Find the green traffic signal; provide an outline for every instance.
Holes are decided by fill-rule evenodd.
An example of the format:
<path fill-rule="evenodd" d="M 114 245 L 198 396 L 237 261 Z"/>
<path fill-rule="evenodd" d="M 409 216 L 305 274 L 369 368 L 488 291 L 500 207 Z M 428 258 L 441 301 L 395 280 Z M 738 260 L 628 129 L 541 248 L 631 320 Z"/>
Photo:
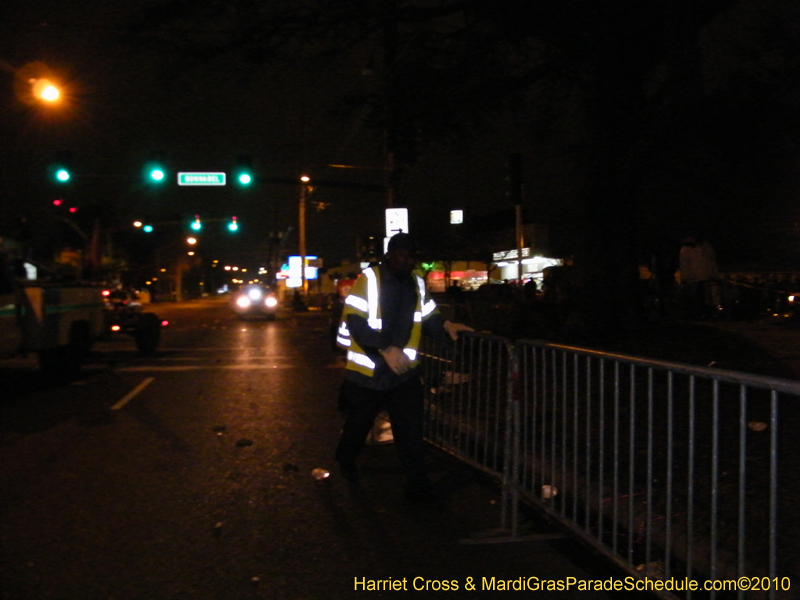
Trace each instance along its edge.
<path fill-rule="evenodd" d="M 191 229 L 195 231 L 200 231 L 202 228 L 202 223 L 199 216 L 200 215 L 196 215 L 194 220 L 191 224 Z"/>
<path fill-rule="evenodd" d="M 238 224 L 237 219 L 234 215 L 228 225 L 228 229 L 232 232 L 236 232 L 239 228 Z"/>
<path fill-rule="evenodd" d="M 153 227 L 153 226 L 149 224 L 145 224 L 143 227 L 143 231 L 146 233 L 152 233 L 154 228 Z"/>
<path fill-rule="evenodd" d="M 59 151 L 54 157 L 48 168 L 48 174 L 57 184 L 64 184 L 69 182 L 72 178 L 73 164 L 73 156 L 71 151 Z"/>
<path fill-rule="evenodd" d="M 236 166 L 234 172 L 234 177 L 237 184 L 241 187 L 249 187 L 254 181 L 252 162 L 252 156 L 243 154 L 238 156 Z"/>
<path fill-rule="evenodd" d="M 142 176 L 144 181 L 150 184 L 155 184 L 159 185 L 164 183 L 167 177 L 167 170 L 165 166 L 165 161 L 162 151 L 150 152 L 149 155 L 145 160 Z"/>

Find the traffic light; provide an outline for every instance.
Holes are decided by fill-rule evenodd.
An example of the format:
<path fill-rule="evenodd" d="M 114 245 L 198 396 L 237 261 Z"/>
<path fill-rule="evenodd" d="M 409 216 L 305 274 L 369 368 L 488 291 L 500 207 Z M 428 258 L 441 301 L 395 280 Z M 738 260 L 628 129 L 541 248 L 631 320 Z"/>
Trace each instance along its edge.
<path fill-rule="evenodd" d="M 55 207 L 59 208 L 66 207 L 64 198 L 57 198 L 59 199 L 54 199 L 52 203 Z M 74 205 L 67 208 L 69 213 L 74 214 L 79 211 L 79 207 Z"/>
<path fill-rule="evenodd" d="M 148 233 L 152 233 L 154 228 L 152 224 L 150 223 L 149 218 L 144 221 L 139 221 L 141 220 L 134 221 L 133 226 L 137 228 L 141 228 L 143 232 Z"/>
<path fill-rule="evenodd" d="M 61 184 L 66 184 L 72 179 L 72 157 L 70 152 L 64 151 L 58 153 L 54 162 L 51 166 L 51 175 L 55 182 Z"/>
<path fill-rule="evenodd" d="M 143 173 L 144 181 L 149 184 L 156 185 L 160 185 L 166 181 L 167 171 L 162 157 L 160 153 L 152 153 L 149 160 L 146 162 Z"/>
<path fill-rule="evenodd" d="M 200 231 L 202 228 L 202 223 L 200 219 L 199 215 L 195 215 L 195 219 L 194 220 L 191 224 L 190 226 L 193 231 Z"/>
<path fill-rule="evenodd" d="M 253 183 L 254 179 L 251 156 L 245 155 L 240 155 L 237 161 L 237 165 L 234 172 L 234 179 L 237 185 L 244 188 L 248 187 Z"/>
<path fill-rule="evenodd" d="M 239 227 L 236 216 L 233 216 L 228 224 L 228 227 L 229 231 L 234 232 L 238 230 Z"/>

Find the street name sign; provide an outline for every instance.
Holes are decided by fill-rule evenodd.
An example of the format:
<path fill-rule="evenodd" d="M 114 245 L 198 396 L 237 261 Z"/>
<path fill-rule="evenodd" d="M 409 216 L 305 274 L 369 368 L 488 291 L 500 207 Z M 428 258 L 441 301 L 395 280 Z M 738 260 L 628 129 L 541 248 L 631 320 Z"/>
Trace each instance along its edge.
<path fill-rule="evenodd" d="M 226 185 L 226 174 L 223 172 L 178 172 L 178 185 L 183 186 L 222 186 Z"/>

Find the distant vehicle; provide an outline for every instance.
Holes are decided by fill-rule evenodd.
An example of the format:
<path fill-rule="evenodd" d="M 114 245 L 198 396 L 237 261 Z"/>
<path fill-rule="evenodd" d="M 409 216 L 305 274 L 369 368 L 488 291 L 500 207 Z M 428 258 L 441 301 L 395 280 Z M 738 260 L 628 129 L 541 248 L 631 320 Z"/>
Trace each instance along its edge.
<path fill-rule="evenodd" d="M 231 306 L 234 312 L 241 318 L 260 316 L 273 321 L 276 317 L 278 306 L 278 301 L 276 296 L 270 288 L 262 285 L 250 284 L 233 293 L 231 297 Z"/>
<path fill-rule="evenodd" d="M 786 310 L 785 315 L 794 319 L 795 321 L 800 320 L 800 293 L 792 293 L 787 296 L 786 301 Z"/>
<path fill-rule="evenodd" d="M 142 355 L 152 354 L 157 348 L 160 342 L 161 328 L 167 325 L 167 321 L 162 321 L 156 314 L 142 311 L 142 304 L 135 292 L 125 290 L 103 290 L 103 296 L 105 304 L 105 327 L 107 332 L 112 333 L 123 332 L 133 336 L 137 348 Z"/>

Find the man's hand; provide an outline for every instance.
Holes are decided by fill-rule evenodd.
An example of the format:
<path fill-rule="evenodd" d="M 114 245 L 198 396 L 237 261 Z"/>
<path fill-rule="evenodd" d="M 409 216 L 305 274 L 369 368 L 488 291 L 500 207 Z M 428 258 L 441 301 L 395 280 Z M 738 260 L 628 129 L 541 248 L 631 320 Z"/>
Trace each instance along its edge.
<path fill-rule="evenodd" d="M 393 346 L 390 346 L 385 349 L 379 351 L 386 361 L 387 364 L 394 373 L 398 375 L 401 375 L 409 371 L 411 364 L 410 358 L 405 354 L 401 348 Z"/>
<path fill-rule="evenodd" d="M 474 331 L 474 329 L 464 324 L 460 323 L 454 323 L 448 320 L 444 321 L 444 328 L 454 342 L 458 339 L 459 332 L 466 331 Z"/>

